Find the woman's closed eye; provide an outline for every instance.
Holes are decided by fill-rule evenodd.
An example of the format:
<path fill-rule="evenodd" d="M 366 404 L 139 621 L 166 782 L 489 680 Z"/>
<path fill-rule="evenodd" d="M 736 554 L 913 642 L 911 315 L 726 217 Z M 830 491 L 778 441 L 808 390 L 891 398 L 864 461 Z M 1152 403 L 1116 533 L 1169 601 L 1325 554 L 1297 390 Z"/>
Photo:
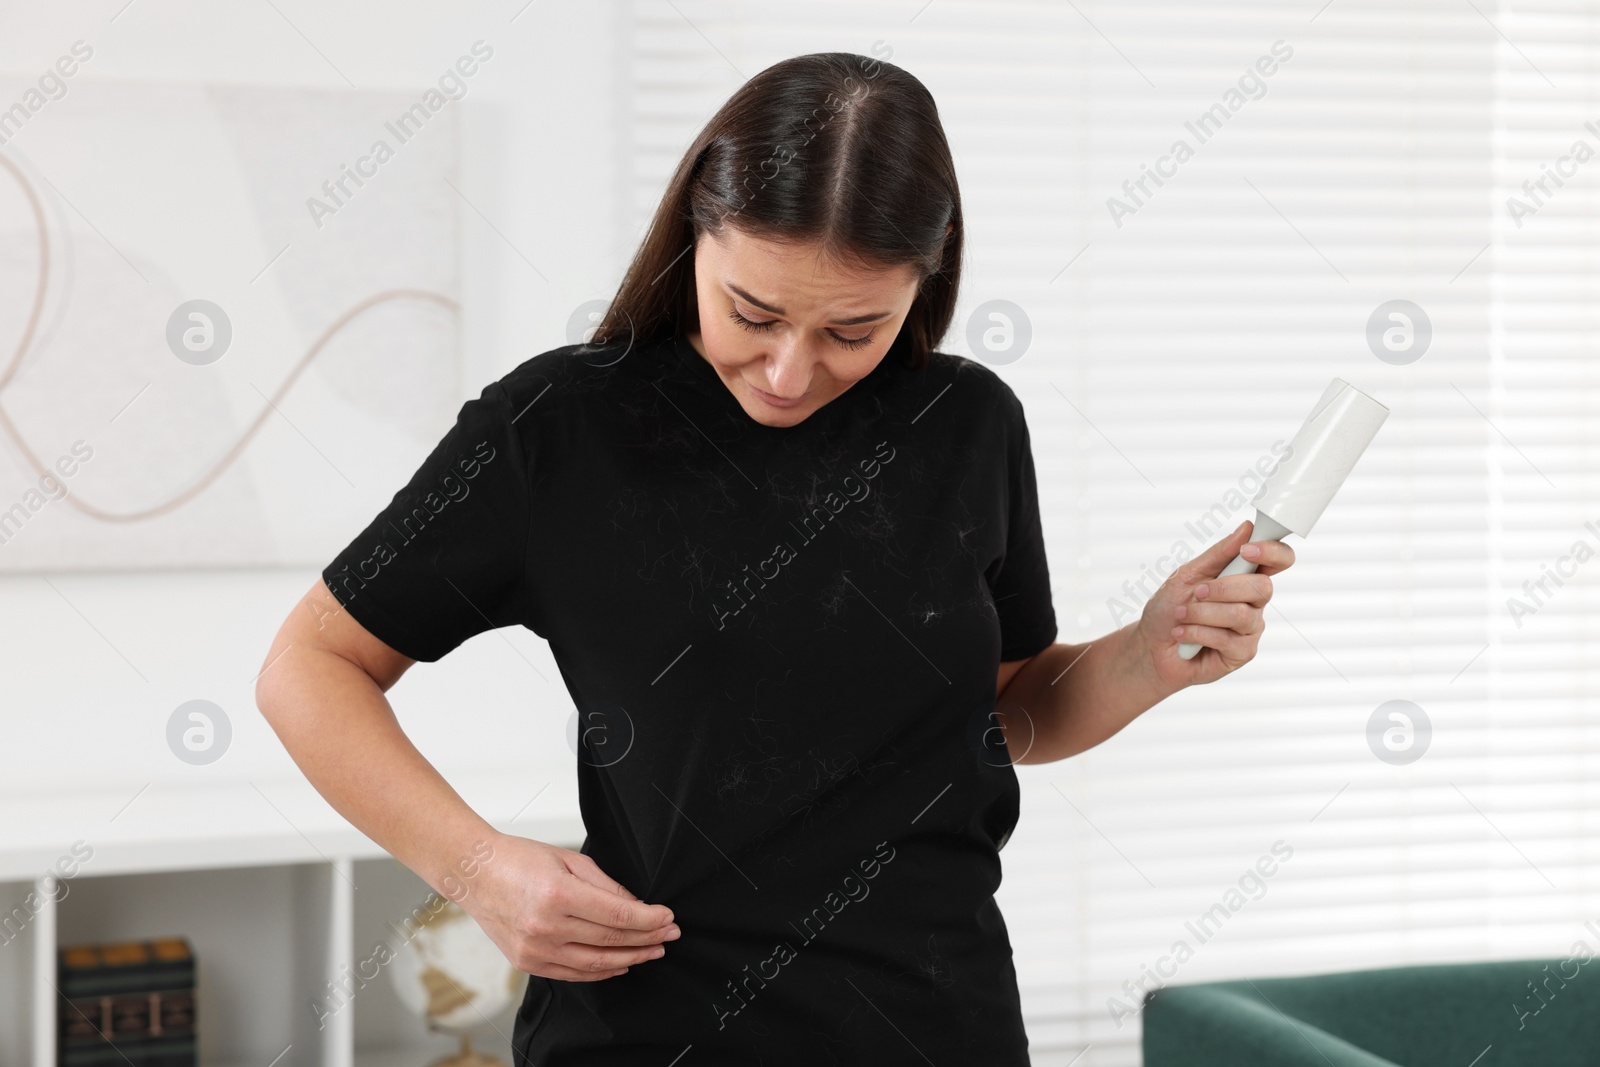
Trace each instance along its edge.
<path fill-rule="evenodd" d="M 737 308 L 732 308 L 729 315 L 741 328 L 754 332 L 764 332 L 771 329 L 776 324 L 772 321 L 757 321 L 749 319 L 738 312 Z M 850 349 L 857 349 L 871 343 L 873 339 L 873 332 L 861 338 L 844 338 L 829 331 L 829 336 L 842 347 Z"/>

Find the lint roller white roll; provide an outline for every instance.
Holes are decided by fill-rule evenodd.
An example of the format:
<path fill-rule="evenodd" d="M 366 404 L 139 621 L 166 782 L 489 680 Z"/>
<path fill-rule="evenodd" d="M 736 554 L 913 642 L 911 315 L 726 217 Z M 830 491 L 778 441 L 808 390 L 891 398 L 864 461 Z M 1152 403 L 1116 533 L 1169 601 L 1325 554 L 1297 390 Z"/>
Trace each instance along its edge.
<path fill-rule="evenodd" d="M 1327 387 L 1313 410 L 1291 442 L 1289 452 L 1252 500 L 1257 512 L 1251 541 L 1279 541 L 1290 532 L 1306 537 L 1390 413 L 1388 408 L 1337 377 Z M 1258 565 L 1240 556 L 1223 569 L 1217 577 L 1256 571 Z M 1180 658 L 1192 659 L 1203 648 L 1200 644 L 1179 643 Z"/>

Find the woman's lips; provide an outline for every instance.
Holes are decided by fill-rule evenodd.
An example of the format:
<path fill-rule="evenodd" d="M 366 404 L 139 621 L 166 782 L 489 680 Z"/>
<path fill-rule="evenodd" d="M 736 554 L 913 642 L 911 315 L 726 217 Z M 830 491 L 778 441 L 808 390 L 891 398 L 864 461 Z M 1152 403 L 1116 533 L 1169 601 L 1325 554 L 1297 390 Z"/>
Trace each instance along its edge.
<path fill-rule="evenodd" d="M 786 399 L 778 397 L 747 383 L 747 386 L 763 401 L 772 406 L 782 408 L 792 408 L 799 405 L 804 398 L 804 394 L 800 397 Z"/>

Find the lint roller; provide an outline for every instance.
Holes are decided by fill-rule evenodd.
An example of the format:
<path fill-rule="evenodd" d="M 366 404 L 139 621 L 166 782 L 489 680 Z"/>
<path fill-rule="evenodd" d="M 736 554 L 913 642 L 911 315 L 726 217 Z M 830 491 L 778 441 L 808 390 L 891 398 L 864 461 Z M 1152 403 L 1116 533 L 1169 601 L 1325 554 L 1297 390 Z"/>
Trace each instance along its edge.
<path fill-rule="evenodd" d="M 1291 442 L 1288 454 L 1251 500 L 1257 511 L 1250 541 L 1278 541 L 1291 532 L 1305 538 L 1388 416 L 1390 409 L 1338 378 L 1332 380 Z M 1258 565 L 1237 556 L 1217 577 L 1256 571 Z M 1192 659 L 1203 646 L 1191 643 L 1179 643 L 1179 657 Z"/>

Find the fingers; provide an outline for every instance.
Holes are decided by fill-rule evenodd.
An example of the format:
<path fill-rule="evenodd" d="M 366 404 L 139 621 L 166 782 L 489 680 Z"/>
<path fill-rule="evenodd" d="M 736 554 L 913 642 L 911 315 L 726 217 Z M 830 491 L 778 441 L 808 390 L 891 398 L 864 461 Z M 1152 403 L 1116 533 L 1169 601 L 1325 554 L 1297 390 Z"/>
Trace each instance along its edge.
<path fill-rule="evenodd" d="M 1189 584 L 1204 581 L 1215 576 L 1238 555 L 1256 565 L 1257 572 L 1269 575 L 1283 571 L 1295 562 L 1294 548 L 1279 541 L 1247 541 L 1253 530 L 1253 523 L 1246 521 L 1226 537 L 1212 545 L 1179 569 L 1180 579 Z"/>
<path fill-rule="evenodd" d="M 474 919 L 516 969 L 528 974 L 566 981 L 593 981 L 620 975 L 633 966 L 665 956 L 664 942 L 680 936 L 670 907 L 647 904 L 602 871 L 593 860 L 581 853 L 525 839 L 509 839 L 508 853 L 522 857 L 521 871 L 507 869 L 490 893 L 476 894 L 469 903 Z"/>
<path fill-rule="evenodd" d="M 1196 602 L 1235 602 L 1248 604 L 1262 609 L 1272 596 L 1273 588 L 1271 578 L 1258 572 L 1212 579 L 1196 587 L 1194 591 Z"/>
<path fill-rule="evenodd" d="M 604 926 L 570 916 L 567 895 L 559 890 L 541 889 L 541 900 L 531 915 L 509 925 L 492 922 L 480 923 L 513 965 L 526 973 L 565 980 L 594 980 L 618 975 L 633 966 L 662 957 L 665 953 L 664 941 L 678 937 L 676 923 L 652 932 Z M 624 904 L 640 905 L 572 880 L 586 893 L 600 894 Z"/>
<path fill-rule="evenodd" d="M 599 888 L 585 881 L 575 879 L 567 882 L 555 883 L 546 890 L 554 896 L 550 902 L 559 914 L 585 920 L 601 926 L 637 931 L 653 931 L 672 923 L 672 911 L 664 905 L 649 905 L 638 900 Z"/>
<path fill-rule="evenodd" d="M 1179 624 L 1189 624 L 1229 630 L 1244 635 L 1256 634 L 1264 631 L 1264 617 L 1261 609 L 1248 603 L 1199 601 L 1178 606 L 1174 616 Z"/>
<path fill-rule="evenodd" d="M 1277 541 L 1251 542 L 1241 547 L 1240 554 L 1248 561 L 1257 564 L 1257 573 L 1272 574 L 1280 572 L 1292 565 L 1295 559 L 1295 554 L 1291 546 Z"/>
<path fill-rule="evenodd" d="M 554 933 L 560 940 L 598 947 L 617 947 L 652 946 L 676 939 L 682 934 L 680 929 L 675 922 L 649 931 L 606 926 L 580 918 L 568 917 L 557 926 Z"/>
<path fill-rule="evenodd" d="M 1253 529 L 1253 523 L 1245 521 L 1229 535 L 1211 546 L 1180 568 L 1183 580 L 1189 583 L 1205 580 L 1216 575 L 1236 557 Z"/>
<path fill-rule="evenodd" d="M 1173 634 L 1178 643 L 1188 643 L 1216 649 L 1227 659 L 1240 662 L 1253 658 L 1258 639 L 1254 634 L 1242 634 L 1233 630 L 1205 625 L 1185 624 L 1174 628 Z"/>
<path fill-rule="evenodd" d="M 676 925 L 656 935 L 594 926 L 565 916 L 544 916 L 506 927 L 492 923 L 485 927 L 512 965 L 527 973 L 573 980 L 573 974 L 556 974 L 555 968 L 573 972 L 587 980 L 614 975 L 632 966 L 660 958 L 665 954 L 664 940 L 676 939 Z M 613 944 L 589 942 L 589 937 L 598 942 L 620 942 Z"/>
<path fill-rule="evenodd" d="M 549 958 L 552 963 L 561 965 L 584 974 L 600 974 L 620 970 L 662 957 L 665 953 L 664 946 L 659 945 L 623 948 L 603 948 L 571 942 L 557 947 L 550 954 Z"/>
<path fill-rule="evenodd" d="M 530 973 L 547 978 L 566 981 L 595 981 L 618 976 L 628 971 L 626 967 L 600 972 L 588 972 L 557 964 L 547 963 L 538 967 Z"/>

